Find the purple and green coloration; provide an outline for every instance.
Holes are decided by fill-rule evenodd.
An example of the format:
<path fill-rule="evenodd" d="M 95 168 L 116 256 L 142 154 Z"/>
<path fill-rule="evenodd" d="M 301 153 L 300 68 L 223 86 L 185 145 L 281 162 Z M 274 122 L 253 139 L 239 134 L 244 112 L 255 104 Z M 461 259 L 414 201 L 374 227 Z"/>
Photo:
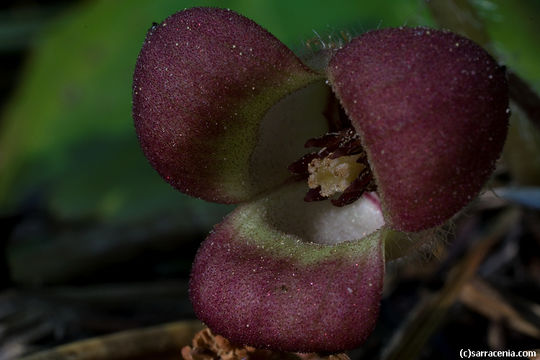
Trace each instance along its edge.
<path fill-rule="evenodd" d="M 501 152 L 507 132 L 508 91 L 504 71 L 485 51 L 468 39 L 446 32 L 418 28 L 414 29 L 388 29 L 368 33 L 355 40 L 335 55 L 329 65 L 327 72 L 334 90 L 361 136 L 377 182 L 387 222 L 398 230 L 417 231 L 441 224 L 457 212 L 475 197 L 494 169 L 496 160 Z"/>
<path fill-rule="evenodd" d="M 237 209 L 218 225 L 201 246 L 193 265 L 190 293 L 196 314 L 215 332 L 236 343 L 292 351 L 340 351 L 361 345 L 375 326 L 382 290 L 385 260 L 400 255 L 396 249 L 408 249 L 454 215 L 477 195 L 493 170 L 506 136 L 508 96 L 504 71 L 481 47 L 456 34 L 423 28 L 384 29 L 367 33 L 322 57 L 331 59 L 323 69 L 311 69 L 266 30 L 232 11 L 210 8 L 193 8 L 176 14 L 150 29 L 136 65 L 133 90 L 135 127 L 143 150 L 153 167 L 173 186 L 182 192 L 214 202 L 240 203 Z M 324 197 L 317 185 L 335 185 L 324 177 L 329 170 L 360 175 Z M 350 143 L 328 147 L 328 141 L 351 130 Z M 359 157 L 348 162 L 339 160 L 350 154 Z M 308 175 L 315 177 L 313 186 L 305 180 Z M 329 169 L 330 159 L 338 159 L 334 168 Z M 333 127 L 340 118 L 342 128 Z M 318 200 L 330 197 L 332 201 L 303 201 Z M 316 179 L 314 172 L 324 173 Z"/>

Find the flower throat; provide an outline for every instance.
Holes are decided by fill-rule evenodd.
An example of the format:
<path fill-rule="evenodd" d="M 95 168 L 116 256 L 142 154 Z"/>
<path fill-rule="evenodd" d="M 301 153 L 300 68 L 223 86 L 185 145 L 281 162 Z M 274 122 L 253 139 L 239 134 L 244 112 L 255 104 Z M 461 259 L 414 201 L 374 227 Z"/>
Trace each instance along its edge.
<path fill-rule="evenodd" d="M 368 163 L 366 154 L 361 144 L 360 138 L 352 126 L 350 120 L 337 100 L 332 97 L 324 113 L 329 125 L 329 132 L 320 137 L 309 139 L 305 144 L 305 148 L 314 147 L 320 148 L 320 150 L 309 153 L 303 156 L 288 167 L 289 171 L 296 175 L 297 180 L 307 180 L 309 188 L 304 198 L 305 202 L 320 201 L 333 197 L 331 201 L 333 205 L 340 207 L 350 204 L 358 199 L 367 191 L 375 191 L 376 187 L 371 170 Z"/>

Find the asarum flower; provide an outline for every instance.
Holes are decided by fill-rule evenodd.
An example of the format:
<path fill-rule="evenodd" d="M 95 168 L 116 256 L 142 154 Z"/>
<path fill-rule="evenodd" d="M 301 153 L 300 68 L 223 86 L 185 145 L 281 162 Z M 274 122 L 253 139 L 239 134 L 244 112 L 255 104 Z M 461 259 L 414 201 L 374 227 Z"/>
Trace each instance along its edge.
<path fill-rule="evenodd" d="M 323 49 L 305 63 L 268 32 L 249 19 L 228 10 L 212 8 L 192 8 L 173 15 L 149 30 L 135 69 L 133 91 L 133 112 L 137 134 L 145 156 L 166 181 L 182 192 L 210 201 L 241 204 L 218 225 L 199 248 L 192 270 L 190 294 L 196 315 L 216 333 L 235 343 L 289 351 L 338 351 L 356 347 L 368 337 L 376 322 L 382 290 L 385 261 L 401 255 L 458 212 L 477 195 L 492 172 L 506 137 L 508 97 L 504 70 L 477 44 L 453 33 L 423 28 L 384 29 L 368 32 L 337 49 Z"/>

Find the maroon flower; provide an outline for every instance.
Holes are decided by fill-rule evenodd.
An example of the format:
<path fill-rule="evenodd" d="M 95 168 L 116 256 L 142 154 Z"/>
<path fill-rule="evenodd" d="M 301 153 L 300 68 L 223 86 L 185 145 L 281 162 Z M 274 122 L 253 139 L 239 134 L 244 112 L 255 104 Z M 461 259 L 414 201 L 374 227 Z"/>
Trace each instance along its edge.
<path fill-rule="evenodd" d="M 305 64 L 272 35 L 252 21 L 233 12 L 214 8 L 196 8 L 179 12 L 150 29 L 136 64 L 133 89 L 135 127 L 144 153 L 159 174 L 178 190 L 210 201 L 241 204 L 204 240 L 193 265 L 190 293 L 196 314 L 214 331 L 236 343 L 292 351 L 338 351 L 358 346 L 367 338 L 376 323 L 383 282 L 385 260 L 399 256 L 464 207 L 480 191 L 493 169 L 506 137 L 508 96 L 504 70 L 481 48 L 469 40 L 452 33 L 422 28 L 384 29 L 366 33 L 338 49 L 321 50 Z"/>

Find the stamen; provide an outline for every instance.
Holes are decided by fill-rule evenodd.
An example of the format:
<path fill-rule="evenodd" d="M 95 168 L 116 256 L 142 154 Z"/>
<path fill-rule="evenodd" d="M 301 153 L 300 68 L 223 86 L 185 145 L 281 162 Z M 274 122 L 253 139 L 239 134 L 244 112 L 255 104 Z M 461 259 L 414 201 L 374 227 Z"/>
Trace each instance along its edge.
<path fill-rule="evenodd" d="M 297 180 L 308 179 L 309 189 L 303 200 L 309 202 L 325 200 L 335 195 L 340 194 L 337 198 L 331 200 L 332 204 L 339 207 L 350 204 L 358 199 L 367 191 L 376 191 L 376 186 L 364 151 L 359 136 L 353 128 L 349 126 L 336 131 L 330 132 L 320 137 L 309 139 L 305 144 L 306 148 L 317 147 L 321 149 L 310 153 L 303 156 L 287 167 L 295 176 Z"/>
<path fill-rule="evenodd" d="M 306 194 L 304 198 L 304 201 L 309 202 L 326 200 L 328 198 L 323 196 L 320 193 L 321 187 L 319 186 L 316 188 L 310 189 Z"/>
<path fill-rule="evenodd" d="M 316 153 L 310 153 L 305 155 L 298 160 L 288 166 L 288 170 L 294 174 L 299 176 L 301 180 L 302 179 L 307 178 L 309 175 L 308 166 L 310 162 L 314 159 L 319 157 L 320 156 Z"/>
<path fill-rule="evenodd" d="M 358 177 L 365 166 L 357 161 L 360 155 L 358 155 L 344 156 L 333 159 L 326 157 L 321 160 L 316 158 L 311 161 L 308 166 L 309 175 L 308 182 L 308 186 L 312 189 L 321 188 L 319 192 L 321 196 L 328 197 L 337 193 L 342 192 L 350 186 L 353 181 Z"/>
<path fill-rule="evenodd" d="M 332 132 L 326 134 L 322 137 L 310 139 L 305 143 L 304 147 L 308 148 L 309 147 L 319 147 L 334 148 L 338 146 L 342 138 L 342 134 L 339 132 Z"/>
<path fill-rule="evenodd" d="M 331 201 L 333 205 L 340 207 L 350 204 L 357 200 L 362 196 L 364 192 L 368 191 L 372 191 L 376 188 L 374 183 L 372 173 L 365 168 L 360 174 L 346 190 L 336 199 L 332 199 Z"/>

